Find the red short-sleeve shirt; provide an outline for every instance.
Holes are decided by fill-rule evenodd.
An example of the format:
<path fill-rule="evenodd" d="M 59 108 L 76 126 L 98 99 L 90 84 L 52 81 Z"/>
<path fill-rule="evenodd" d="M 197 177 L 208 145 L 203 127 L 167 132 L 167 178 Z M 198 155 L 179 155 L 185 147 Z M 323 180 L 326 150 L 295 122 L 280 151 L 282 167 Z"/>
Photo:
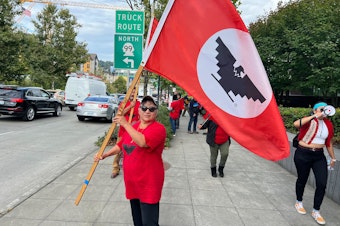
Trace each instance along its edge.
<path fill-rule="evenodd" d="M 147 146 L 147 148 L 141 148 L 135 144 L 128 133 L 124 133 L 122 139 L 118 144 L 124 154 L 123 161 L 124 179 L 126 190 L 126 199 L 138 199 L 142 202 L 152 204 L 157 203 L 160 201 L 164 179 L 164 170 L 162 157 L 166 136 L 166 130 L 164 126 L 158 122 L 154 122 L 143 130 L 139 130 L 144 134 Z M 138 122 L 132 126 L 137 129 L 140 123 Z"/>

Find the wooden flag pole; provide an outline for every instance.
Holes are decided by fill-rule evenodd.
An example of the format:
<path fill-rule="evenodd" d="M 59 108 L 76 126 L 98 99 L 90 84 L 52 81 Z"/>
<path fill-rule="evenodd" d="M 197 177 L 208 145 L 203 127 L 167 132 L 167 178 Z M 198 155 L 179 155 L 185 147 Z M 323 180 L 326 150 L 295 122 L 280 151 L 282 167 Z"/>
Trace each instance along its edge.
<path fill-rule="evenodd" d="M 135 94 L 133 100 L 134 101 L 136 101 L 138 95 L 138 91 L 137 90 L 139 86 L 140 80 L 139 78 L 138 81 L 135 87 Z M 127 122 L 131 123 L 132 121 L 134 111 L 135 107 L 134 107 L 130 109 L 129 121 Z"/>
<path fill-rule="evenodd" d="M 119 108 L 117 116 L 118 115 L 122 115 L 123 109 L 124 109 L 128 99 L 130 97 L 134 87 L 135 87 L 141 76 L 142 71 L 144 67 L 140 65 L 131 84 L 123 101 L 120 108 Z M 85 191 L 98 164 L 98 162 L 93 162 L 93 164 L 87 176 L 75 201 L 75 205 L 78 205 Z M 99 151 L 98 152 L 99 155 L 102 155 L 114 131 L 117 124 L 113 122 L 103 142 Z"/>

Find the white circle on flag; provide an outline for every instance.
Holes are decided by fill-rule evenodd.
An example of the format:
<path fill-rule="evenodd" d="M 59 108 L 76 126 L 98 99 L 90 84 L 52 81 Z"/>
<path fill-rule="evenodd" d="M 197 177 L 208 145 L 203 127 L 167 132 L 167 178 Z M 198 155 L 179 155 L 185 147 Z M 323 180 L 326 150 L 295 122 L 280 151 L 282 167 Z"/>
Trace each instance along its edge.
<path fill-rule="evenodd" d="M 224 111 L 234 116 L 242 118 L 251 118 L 256 117 L 264 111 L 270 103 L 273 93 L 266 73 L 260 57 L 249 33 L 236 29 L 225 29 L 216 33 L 208 39 L 202 47 L 199 54 L 197 62 L 197 69 L 198 79 L 203 90 L 212 102 Z"/>

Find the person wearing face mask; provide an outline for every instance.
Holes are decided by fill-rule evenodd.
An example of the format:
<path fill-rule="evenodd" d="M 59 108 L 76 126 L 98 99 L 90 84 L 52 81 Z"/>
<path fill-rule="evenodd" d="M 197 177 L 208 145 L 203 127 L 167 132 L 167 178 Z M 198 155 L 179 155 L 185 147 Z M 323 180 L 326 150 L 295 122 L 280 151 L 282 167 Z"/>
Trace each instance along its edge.
<path fill-rule="evenodd" d="M 330 162 L 330 167 L 334 167 L 336 160 L 332 140 L 334 133 L 333 123 L 328 119 L 326 114 L 324 114 L 324 109 L 327 103 L 323 102 L 318 102 L 313 107 L 313 114 L 294 121 L 294 126 L 300 130 L 299 136 L 298 137 L 299 143 L 294 155 L 294 161 L 297 171 L 297 179 L 295 188 L 296 192 L 296 200 L 295 207 L 298 213 L 302 214 L 306 214 L 306 210 L 304 208 L 302 203 L 304 190 L 311 170 L 312 168 L 315 178 L 316 186 L 313 205 L 312 216 L 318 224 L 324 224 L 326 223 L 320 212 L 320 208 L 325 194 L 328 174 L 327 161 L 324 152 L 324 146 L 326 149 L 331 159 Z"/>

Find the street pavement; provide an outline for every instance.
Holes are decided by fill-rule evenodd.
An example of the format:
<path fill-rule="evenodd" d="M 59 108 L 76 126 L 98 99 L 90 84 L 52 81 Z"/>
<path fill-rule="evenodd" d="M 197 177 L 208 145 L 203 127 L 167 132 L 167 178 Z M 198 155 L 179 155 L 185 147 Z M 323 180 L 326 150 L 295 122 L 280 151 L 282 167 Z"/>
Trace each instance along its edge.
<path fill-rule="evenodd" d="M 294 208 L 295 198 L 295 183 L 296 177 L 274 162 L 268 161 L 253 154 L 232 140 L 229 156 L 225 169 L 225 177 L 213 178 L 210 173 L 209 148 L 201 131 L 197 134 L 187 134 L 188 116 L 181 118 L 180 127 L 169 148 L 164 150 L 163 158 L 166 169 L 164 188 L 160 205 L 160 226 L 223 226 L 227 225 L 236 226 L 312 226 L 317 224 L 311 216 L 314 190 L 310 185 L 305 186 L 304 205 L 308 213 L 304 215 L 298 214 Z M 33 225 L 46 226 L 85 226 L 89 225 L 102 226 L 122 226 L 133 225 L 129 203 L 125 198 L 122 172 L 116 179 L 110 179 L 113 157 L 105 159 L 99 163 L 87 188 L 78 206 L 74 203 L 80 191 L 83 182 L 92 166 L 94 153 L 100 149 L 98 148 L 65 171 L 61 175 L 21 202 L 0 218 L 0 225 L 7 226 L 29 226 Z M 325 196 L 321 209 L 321 213 L 329 226 L 340 226 L 340 206 Z M 200 117 L 199 122 L 203 121 Z"/>

